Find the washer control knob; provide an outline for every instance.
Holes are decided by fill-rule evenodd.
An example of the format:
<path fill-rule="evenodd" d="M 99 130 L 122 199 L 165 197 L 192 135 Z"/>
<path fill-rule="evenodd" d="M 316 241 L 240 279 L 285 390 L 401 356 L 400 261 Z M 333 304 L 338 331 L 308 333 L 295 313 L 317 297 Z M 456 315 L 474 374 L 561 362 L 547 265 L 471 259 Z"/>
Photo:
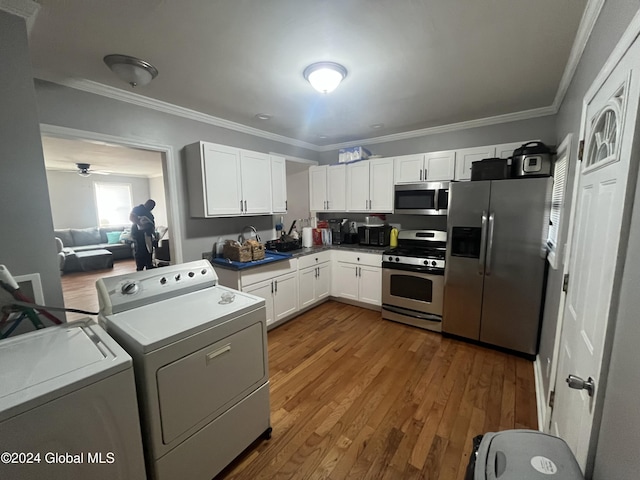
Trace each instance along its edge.
<path fill-rule="evenodd" d="M 181 279 L 181 274 L 176 274 L 175 276 L 175 280 L 178 281 L 182 280 Z"/>
<path fill-rule="evenodd" d="M 397 256 L 395 259 L 396 262 L 399 262 L 400 260 L 399 256 L 398 258 Z"/>
<path fill-rule="evenodd" d="M 393 261 L 393 257 L 389 257 L 389 261 Z"/>
<path fill-rule="evenodd" d="M 138 290 L 139 289 L 138 285 L 134 282 L 127 282 L 122 285 L 121 290 L 122 294 L 126 295 L 130 295 L 135 294 Z"/>
<path fill-rule="evenodd" d="M 428 260 L 424 260 L 424 262 L 422 262 L 426 265 L 429 265 L 429 261 Z"/>
<path fill-rule="evenodd" d="M 435 267 L 437 264 L 437 263 L 435 260 L 431 262 L 431 265 Z"/>
<path fill-rule="evenodd" d="M 201 272 L 202 275 L 206 275 L 207 271 L 206 269 L 202 269 Z"/>
<path fill-rule="evenodd" d="M 162 285 L 166 284 L 167 280 L 166 277 L 162 277 L 160 280 L 160 282 Z"/>
<path fill-rule="evenodd" d="M 194 277 L 195 273 L 192 271 L 191 270 L 188 274 L 188 275 L 190 278 Z"/>

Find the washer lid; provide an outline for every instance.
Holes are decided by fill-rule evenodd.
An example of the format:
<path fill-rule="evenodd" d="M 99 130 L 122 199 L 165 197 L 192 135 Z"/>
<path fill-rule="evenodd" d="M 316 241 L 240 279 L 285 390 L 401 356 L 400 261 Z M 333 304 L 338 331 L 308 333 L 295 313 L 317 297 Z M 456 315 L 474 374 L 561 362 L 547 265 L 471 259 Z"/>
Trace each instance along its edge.
<path fill-rule="evenodd" d="M 88 319 L 43 329 L 0 341 L 0 386 L 0 421 L 1 421 L 62 396 L 131 367 L 132 363 L 131 357 L 99 326 Z"/>
<path fill-rule="evenodd" d="M 111 315 L 101 316 L 101 321 L 106 322 L 107 330 L 120 340 L 120 335 L 126 336 L 140 353 L 147 353 L 180 340 L 201 331 L 233 319 L 247 312 L 265 305 L 265 300 L 256 296 L 218 285 Z"/>

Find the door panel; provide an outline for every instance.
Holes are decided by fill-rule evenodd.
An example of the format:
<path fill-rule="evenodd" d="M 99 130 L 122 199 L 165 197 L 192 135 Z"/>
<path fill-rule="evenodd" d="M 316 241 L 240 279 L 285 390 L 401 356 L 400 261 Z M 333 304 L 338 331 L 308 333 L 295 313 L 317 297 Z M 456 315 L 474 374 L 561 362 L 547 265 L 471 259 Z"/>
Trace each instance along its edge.
<path fill-rule="evenodd" d="M 271 324 L 275 321 L 274 312 L 273 283 L 272 279 L 264 282 L 249 286 L 242 289 L 243 292 L 249 293 L 265 299 L 266 319 L 267 326 Z"/>
<path fill-rule="evenodd" d="M 408 155 L 394 158 L 395 182 L 396 184 L 405 183 L 413 183 L 427 180 L 424 178 L 424 154 L 420 154 L 416 155 Z"/>
<path fill-rule="evenodd" d="M 347 211 L 368 211 L 370 177 L 369 172 L 369 165 L 368 161 L 364 161 L 348 165 L 347 170 Z"/>
<path fill-rule="evenodd" d="M 606 340 L 607 327 L 612 311 L 612 299 L 617 295 L 625 252 L 620 250 L 621 232 L 626 230 L 629 221 L 628 180 L 630 160 L 637 158 L 637 150 L 634 146 L 640 88 L 638 81 L 640 74 L 640 44 L 636 41 L 587 104 L 585 115 L 585 154 L 580 166 L 576 208 L 572 223 L 573 235 L 570 245 L 568 271 L 570 275 L 560 345 L 560 355 L 555 387 L 555 403 L 552 415 L 552 431 L 566 440 L 584 471 L 594 448 L 591 441 L 598 434 L 593 432 L 593 419 L 601 401 L 600 380 L 608 372 L 601 372 Z M 585 390 L 569 389 L 565 380 L 570 373 L 585 380 L 594 378 L 595 396 L 589 396 Z"/>
<path fill-rule="evenodd" d="M 315 274 L 315 268 L 307 268 L 299 271 L 298 293 L 299 297 L 299 308 L 301 309 L 313 304 L 315 301 L 315 294 L 314 289 L 316 272 Z"/>
<path fill-rule="evenodd" d="M 394 181 L 393 183 L 394 168 L 393 159 L 378 159 L 369 161 L 370 173 L 370 189 L 369 198 L 370 202 L 369 209 L 374 212 L 392 212 L 394 207 Z"/>
<path fill-rule="evenodd" d="M 382 281 L 382 269 L 379 267 L 362 266 L 358 268 L 359 276 L 359 299 L 360 301 L 376 305 L 381 305 Z"/>
<path fill-rule="evenodd" d="M 282 157 L 270 156 L 271 162 L 271 171 L 272 209 L 273 213 L 286 213 L 287 209 L 287 198 L 286 175 L 286 159 Z"/>
<path fill-rule="evenodd" d="M 532 355 L 536 354 L 545 265 L 545 250 L 551 198 L 552 177 L 492 181 L 489 210 L 487 246 L 480 341 Z"/>
<path fill-rule="evenodd" d="M 265 180 L 271 178 L 271 161 L 268 155 L 255 152 L 241 150 L 241 157 L 242 181 L 242 196 L 245 203 L 244 213 L 254 214 L 271 212 L 271 182 Z"/>
<path fill-rule="evenodd" d="M 340 165 L 336 166 L 327 166 L 327 209 L 331 211 L 337 211 L 342 212 L 346 211 L 346 165 Z"/>
<path fill-rule="evenodd" d="M 241 213 L 240 202 L 242 200 L 241 183 L 240 153 L 238 149 L 207 143 L 202 145 L 204 161 L 204 183 L 206 203 L 206 213 L 210 216 Z"/>
<path fill-rule="evenodd" d="M 483 288 L 484 270 L 483 266 L 485 251 L 480 251 L 478 257 L 470 256 L 468 252 L 458 254 L 451 248 L 454 238 L 453 232 L 455 227 L 469 227 L 486 230 L 482 222 L 483 212 L 488 213 L 491 181 L 476 181 L 478 182 L 454 183 L 450 185 L 448 228 L 448 241 L 445 269 L 445 286 L 442 330 L 447 333 L 477 340 L 479 339 Z"/>
<path fill-rule="evenodd" d="M 295 313 L 298 309 L 298 305 L 297 300 L 298 296 L 297 287 L 297 272 L 274 278 L 274 313 L 275 321 L 277 321 Z"/>
<path fill-rule="evenodd" d="M 310 211 L 321 211 L 326 209 L 327 191 L 327 166 L 313 166 L 309 168 L 310 205 Z"/>
<path fill-rule="evenodd" d="M 315 282 L 315 296 L 316 300 L 319 300 L 328 297 L 330 293 L 331 275 L 331 263 L 330 262 L 323 264 L 318 267 L 318 276 Z"/>

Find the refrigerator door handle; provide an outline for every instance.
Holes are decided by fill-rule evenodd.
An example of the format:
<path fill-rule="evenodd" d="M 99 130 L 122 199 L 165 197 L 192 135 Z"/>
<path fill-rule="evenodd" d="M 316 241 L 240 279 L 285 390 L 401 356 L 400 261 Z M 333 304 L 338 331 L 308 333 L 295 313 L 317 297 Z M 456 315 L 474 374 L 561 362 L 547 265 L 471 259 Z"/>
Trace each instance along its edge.
<path fill-rule="evenodd" d="M 482 214 L 482 218 L 480 250 L 479 258 L 478 271 L 479 276 L 484 274 L 485 266 L 486 243 L 487 237 L 487 212 L 483 210 Z"/>
<path fill-rule="evenodd" d="M 489 216 L 488 225 L 488 239 L 486 259 L 486 268 L 485 273 L 488 277 L 491 273 L 491 263 L 493 242 L 494 222 L 495 218 L 494 216 L 494 212 L 491 212 Z"/>

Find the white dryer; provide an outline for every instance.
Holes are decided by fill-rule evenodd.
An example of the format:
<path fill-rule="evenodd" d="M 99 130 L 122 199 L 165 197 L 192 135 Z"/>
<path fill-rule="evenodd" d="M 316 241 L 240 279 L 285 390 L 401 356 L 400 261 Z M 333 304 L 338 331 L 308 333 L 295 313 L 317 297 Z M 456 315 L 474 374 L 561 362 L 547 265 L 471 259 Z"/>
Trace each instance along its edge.
<path fill-rule="evenodd" d="M 185 478 L 192 480 L 210 480 L 261 435 L 270 438 L 271 431 L 270 422 L 265 300 L 258 297 L 218 285 L 216 272 L 208 261 L 204 260 L 100 279 L 97 284 L 100 307 L 99 321 L 133 358 L 141 415 L 148 471 L 152 478 L 162 480 Z"/>
<path fill-rule="evenodd" d="M 39 330 L 0 341 L 0 478 L 28 480 L 41 478 L 67 480 L 103 479 L 142 480 L 146 478 L 132 363 L 131 357 L 99 326 L 87 319 Z"/>

